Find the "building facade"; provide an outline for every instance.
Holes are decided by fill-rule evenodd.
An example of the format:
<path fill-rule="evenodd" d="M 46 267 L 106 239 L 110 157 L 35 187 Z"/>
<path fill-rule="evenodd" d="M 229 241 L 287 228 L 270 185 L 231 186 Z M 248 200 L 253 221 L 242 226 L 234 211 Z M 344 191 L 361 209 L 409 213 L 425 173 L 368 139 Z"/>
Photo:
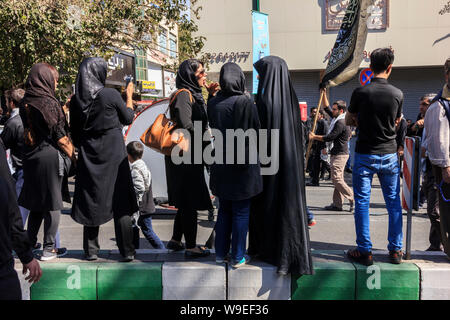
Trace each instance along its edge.
<path fill-rule="evenodd" d="M 200 4 L 203 8 L 199 22 L 199 34 L 204 35 L 207 39 L 204 51 L 211 54 L 208 74 L 210 78 L 217 79 L 221 67 L 225 62 L 232 61 L 238 63 L 246 74 L 248 92 L 252 90 L 252 28 L 251 11 L 259 1 L 259 10 L 269 15 L 270 53 L 285 59 L 291 71 L 291 75 L 299 100 L 307 102 L 309 108 L 318 104 L 319 96 L 318 86 L 336 38 L 339 27 L 349 0 L 212 0 L 200 0 Z M 443 63 L 450 55 L 450 15 L 439 15 L 439 11 L 447 1 L 443 0 L 376 0 L 371 10 L 371 17 L 361 70 L 369 66 L 370 52 L 376 48 L 389 47 L 393 49 L 395 54 L 394 67 L 390 82 L 404 91 L 404 116 L 415 121 L 419 108 L 419 98 L 426 93 L 439 91 L 443 84 Z M 349 102 L 353 90 L 360 85 L 359 73 L 352 80 L 344 84 L 330 89 L 330 101 L 341 99 Z"/>

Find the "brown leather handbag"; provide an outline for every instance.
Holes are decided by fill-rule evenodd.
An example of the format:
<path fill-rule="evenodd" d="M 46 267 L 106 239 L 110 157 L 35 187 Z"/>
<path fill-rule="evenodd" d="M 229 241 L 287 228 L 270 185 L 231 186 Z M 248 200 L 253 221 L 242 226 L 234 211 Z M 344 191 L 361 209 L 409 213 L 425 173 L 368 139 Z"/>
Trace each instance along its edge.
<path fill-rule="evenodd" d="M 158 116 L 154 122 L 144 133 L 140 138 L 141 142 L 150 148 L 165 155 L 171 155 L 173 149 L 177 144 L 184 153 L 189 149 L 189 142 L 186 140 L 181 132 L 176 132 L 177 124 L 173 121 L 167 118 L 166 114 L 178 94 L 183 91 L 188 91 L 191 103 L 194 101 L 189 90 L 185 89 L 179 89 L 173 96 L 166 111 Z"/>

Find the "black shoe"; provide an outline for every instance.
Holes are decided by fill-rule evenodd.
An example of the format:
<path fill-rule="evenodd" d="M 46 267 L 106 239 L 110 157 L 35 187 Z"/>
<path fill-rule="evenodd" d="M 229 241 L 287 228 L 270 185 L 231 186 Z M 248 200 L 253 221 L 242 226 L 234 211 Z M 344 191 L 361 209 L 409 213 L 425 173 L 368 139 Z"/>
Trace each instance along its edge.
<path fill-rule="evenodd" d="M 319 183 L 315 183 L 310 182 L 306 183 L 306 186 L 319 186 Z"/>
<path fill-rule="evenodd" d="M 134 260 L 134 256 L 130 255 L 132 256 L 127 256 L 123 257 L 118 261 L 120 262 L 130 262 Z"/>
<path fill-rule="evenodd" d="M 95 254 L 91 254 L 93 255 L 85 255 L 85 259 L 88 261 L 94 261 L 98 259 L 98 256 Z"/>
<path fill-rule="evenodd" d="M 334 205 L 331 205 L 324 207 L 325 210 L 330 211 L 343 211 L 343 209 L 338 207 Z"/>
<path fill-rule="evenodd" d="M 438 248 L 430 245 L 430 247 L 424 251 L 442 251 L 442 248 Z"/>
<path fill-rule="evenodd" d="M 352 201 L 351 203 L 350 201 L 349 208 L 349 212 L 353 212 L 354 208 L 354 201 Z"/>
<path fill-rule="evenodd" d="M 358 263 L 362 264 L 366 266 L 369 266 L 373 264 L 373 257 L 372 252 L 364 253 L 361 252 L 357 249 L 354 249 L 347 251 L 347 257 L 351 260 Z"/>
<path fill-rule="evenodd" d="M 395 264 L 399 264 L 401 263 L 403 254 L 401 250 L 397 250 L 399 251 L 389 251 L 389 257 L 390 263 Z"/>
<path fill-rule="evenodd" d="M 210 251 L 206 249 L 204 249 L 200 247 L 198 247 L 200 250 L 200 252 L 190 251 L 192 250 L 186 250 L 185 252 L 185 256 L 191 258 L 193 258 L 206 257 L 210 255 Z"/>
<path fill-rule="evenodd" d="M 170 250 L 176 251 L 180 251 L 185 249 L 185 247 L 181 242 L 181 244 L 175 241 L 171 240 L 167 243 L 167 244 L 166 248 Z"/>

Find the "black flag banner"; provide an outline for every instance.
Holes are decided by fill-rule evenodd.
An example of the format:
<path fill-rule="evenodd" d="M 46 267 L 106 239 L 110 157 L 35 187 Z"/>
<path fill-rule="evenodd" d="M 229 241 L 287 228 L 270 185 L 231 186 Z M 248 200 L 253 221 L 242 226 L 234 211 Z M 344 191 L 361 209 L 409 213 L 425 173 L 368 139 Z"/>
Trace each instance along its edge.
<path fill-rule="evenodd" d="M 323 77 L 320 86 L 320 88 L 337 86 L 351 79 L 356 74 L 363 59 L 362 53 L 364 49 L 368 31 L 367 20 L 371 14 L 367 11 L 373 4 L 375 0 L 350 0 L 340 29 Z"/>

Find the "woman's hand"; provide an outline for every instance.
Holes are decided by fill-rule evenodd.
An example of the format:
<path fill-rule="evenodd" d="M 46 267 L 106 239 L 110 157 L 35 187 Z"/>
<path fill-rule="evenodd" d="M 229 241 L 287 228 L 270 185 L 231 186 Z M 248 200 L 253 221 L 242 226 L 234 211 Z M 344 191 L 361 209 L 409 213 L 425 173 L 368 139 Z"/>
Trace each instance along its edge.
<path fill-rule="evenodd" d="M 205 86 L 209 93 L 210 94 L 213 96 L 215 96 L 215 95 L 219 90 L 219 83 L 215 82 L 210 83 L 209 85 L 205 85 Z"/>

